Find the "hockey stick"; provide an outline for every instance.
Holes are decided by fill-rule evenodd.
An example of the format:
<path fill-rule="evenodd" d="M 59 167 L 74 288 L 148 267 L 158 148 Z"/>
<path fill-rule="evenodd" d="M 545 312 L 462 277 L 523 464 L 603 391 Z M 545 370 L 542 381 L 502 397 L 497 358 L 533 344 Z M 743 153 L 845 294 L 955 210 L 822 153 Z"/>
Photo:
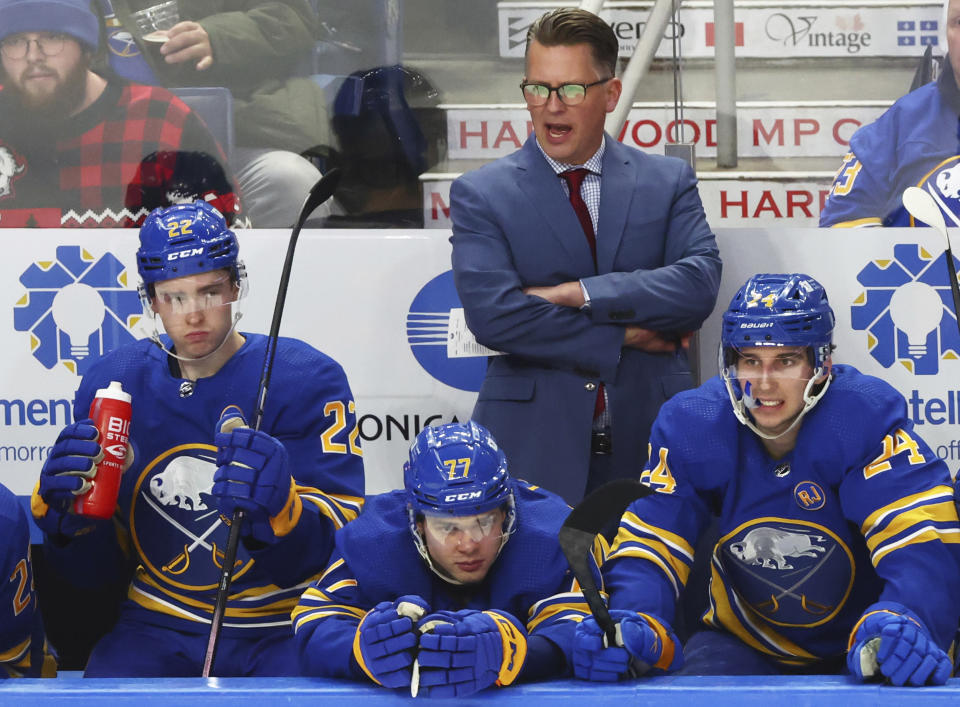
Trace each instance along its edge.
<path fill-rule="evenodd" d="M 915 220 L 921 221 L 938 231 L 945 241 L 945 252 L 954 309 L 954 315 L 960 332 L 960 284 L 957 279 L 957 273 L 949 237 L 941 209 L 933 195 L 918 187 L 908 187 L 904 192 L 902 197 L 903 205 Z"/>
<path fill-rule="evenodd" d="M 312 212 L 333 195 L 340 181 L 341 174 L 340 169 L 334 168 L 329 171 L 312 187 L 303 204 L 290 236 L 285 260 L 279 281 L 278 290 L 259 387 L 252 428 L 259 430 L 263 417 L 263 410 L 272 372 L 273 363 L 296 244 L 303 225 Z M 240 529 L 244 519 L 243 509 L 237 509 L 232 518 L 219 585 L 217 592 L 203 668 L 202 677 L 210 677 L 215 659 L 224 617 L 240 536 Z"/>
<path fill-rule="evenodd" d="M 610 520 L 620 517 L 631 502 L 652 493 L 652 489 L 634 479 L 619 479 L 600 486 L 588 495 L 571 511 L 560 530 L 558 536 L 560 546 L 576 579 L 580 586 L 585 599 L 598 625 L 605 633 L 607 646 L 618 646 L 616 624 L 612 619 L 596 585 L 590 567 L 589 557 L 596 537 Z"/>

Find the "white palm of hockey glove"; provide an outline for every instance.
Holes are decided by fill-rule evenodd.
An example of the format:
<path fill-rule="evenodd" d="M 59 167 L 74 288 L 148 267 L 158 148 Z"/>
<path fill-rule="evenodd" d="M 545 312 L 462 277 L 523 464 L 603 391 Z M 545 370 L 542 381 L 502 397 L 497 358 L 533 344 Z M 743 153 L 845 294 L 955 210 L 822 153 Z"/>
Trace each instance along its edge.
<path fill-rule="evenodd" d="M 290 470 L 288 453 L 282 443 L 267 433 L 246 427 L 238 408 L 230 406 L 222 413 L 215 436 L 215 444 L 218 448 L 216 462 L 217 468 L 211 493 L 221 515 L 231 518 L 237 509 L 243 509 L 246 515 L 243 533 L 261 543 L 270 544 L 289 533 L 298 524 L 302 511 L 302 503 Z"/>
<path fill-rule="evenodd" d="M 936 644 L 919 617 L 904 606 L 894 602 L 878 602 L 867 609 L 851 635 L 847 661 L 848 668 L 853 676 L 862 681 L 885 678 L 897 686 L 944 685 L 950 676 L 952 666 L 949 656 Z"/>
<path fill-rule="evenodd" d="M 463 610 L 455 612 L 439 611 L 424 617 L 420 623 L 424 632 L 420 639 L 418 660 L 418 686 L 411 685 L 411 691 L 416 695 L 416 689 L 431 697 L 463 697 L 493 685 L 505 686 L 515 681 L 523 666 L 527 649 L 525 629 L 516 618 L 504 611 L 490 611 Z"/>
<path fill-rule="evenodd" d="M 404 595 L 392 602 L 380 602 L 365 615 L 357 629 L 354 639 L 353 652 L 357 664 L 370 679 L 385 687 L 394 688 L 407 687 L 411 682 L 413 664 L 415 660 L 418 642 L 417 621 L 430 610 L 425 600 L 415 595 Z"/>

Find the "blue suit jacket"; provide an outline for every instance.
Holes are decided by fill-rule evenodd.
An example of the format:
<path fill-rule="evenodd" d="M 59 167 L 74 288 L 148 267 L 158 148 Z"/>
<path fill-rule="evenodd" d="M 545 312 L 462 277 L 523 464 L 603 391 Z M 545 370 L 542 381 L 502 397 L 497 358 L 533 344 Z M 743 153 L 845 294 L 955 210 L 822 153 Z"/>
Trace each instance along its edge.
<path fill-rule="evenodd" d="M 697 330 L 714 307 L 722 270 L 714 236 L 706 222 L 692 169 L 679 159 L 648 155 L 619 143 L 607 135 L 603 160 L 596 268 L 580 223 L 558 179 L 531 136 L 519 151 L 458 178 L 451 187 L 453 270 L 468 324 L 480 342 L 510 355 L 491 358 L 473 415 L 492 432 L 505 451 L 512 474 L 560 494 L 571 504 L 582 498 L 589 470 L 591 431 L 597 381 L 606 383 L 612 418 L 614 476 L 639 476 L 646 459 L 649 430 L 662 402 L 693 383 L 685 354 L 651 354 L 621 347 L 626 323 L 666 332 Z M 521 292 L 524 287 L 553 285 L 582 278 L 592 299 L 588 312 L 560 306 Z"/>

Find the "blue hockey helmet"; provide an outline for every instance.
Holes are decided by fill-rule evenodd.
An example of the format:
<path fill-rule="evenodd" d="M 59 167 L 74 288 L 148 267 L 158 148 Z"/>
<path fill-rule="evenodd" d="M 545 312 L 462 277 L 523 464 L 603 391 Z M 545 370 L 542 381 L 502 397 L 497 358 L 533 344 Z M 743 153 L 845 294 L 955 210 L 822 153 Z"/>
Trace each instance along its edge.
<path fill-rule="evenodd" d="M 506 458 L 489 431 L 474 421 L 463 423 L 453 423 L 424 428 L 410 447 L 409 460 L 404 466 L 404 483 L 410 507 L 419 514 L 462 516 L 480 514 L 501 506 L 512 497 Z"/>
<path fill-rule="evenodd" d="M 505 456 L 488 430 L 474 421 L 454 423 L 424 428 L 410 447 L 409 460 L 404 466 L 404 484 L 406 492 L 409 528 L 418 552 L 432 571 L 445 580 L 456 584 L 460 582 L 435 565 L 417 522 L 422 516 L 467 516 L 480 515 L 502 507 L 505 513 L 498 553 L 506 543 L 514 529 L 516 521 L 515 503 Z"/>
<path fill-rule="evenodd" d="M 221 213 L 204 201 L 198 200 L 193 203 L 154 209 L 145 219 L 140 230 L 140 247 L 137 252 L 138 270 L 143 283 L 148 286 L 156 282 L 225 268 L 230 270 L 237 281 L 242 267 L 238 260 L 239 247 L 235 234 L 229 229 Z"/>
<path fill-rule="evenodd" d="M 813 370 L 804 393 L 804 407 L 788 430 L 793 428 L 807 411 L 823 396 L 829 384 L 829 377 L 823 379 L 833 346 L 832 339 L 835 317 L 823 286 L 808 274 L 758 274 L 753 276 L 737 291 L 723 315 L 719 362 L 720 373 L 725 383 L 737 418 L 759 435 L 768 439 L 776 438 L 758 430 L 746 412 L 757 404 L 748 391 L 741 387 L 736 371 L 741 349 L 753 347 L 804 347 L 808 349 Z"/>
<path fill-rule="evenodd" d="M 820 368 L 831 351 L 835 318 L 823 286 L 809 275 L 798 274 L 759 274 L 752 277 L 737 291 L 723 317 L 722 330 L 722 346 L 738 349 L 757 346 L 795 346 L 812 347 L 814 368 Z"/>

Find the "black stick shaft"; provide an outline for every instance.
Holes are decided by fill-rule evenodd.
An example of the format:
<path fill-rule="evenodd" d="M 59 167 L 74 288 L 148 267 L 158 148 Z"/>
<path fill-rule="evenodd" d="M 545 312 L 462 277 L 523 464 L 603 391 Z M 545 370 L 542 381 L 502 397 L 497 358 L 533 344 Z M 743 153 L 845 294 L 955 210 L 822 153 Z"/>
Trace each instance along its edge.
<path fill-rule="evenodd" d="M 946 252 L 946 258 L 949 275 L 954 310 L 953 311 L 958 327 L 958 332 L 960 332 L 960 284 L 957 279 L 957 273 L 954 261 L 954 257 L 948 241 Z"/>
<path fill-rule="evenodd" d="M 291 234 L 281 275 L 258 392 L 253 423 L 253 429 L 259 430 L 262 422 L 264 407 L 269 385 L 295 250 L 300 233 L 306 220 L 313 211 L 333 195 L 340 178 L 340 170 L 333 169 L 314 185 L 306 199 Z M 230 526 L 224 561 L 221 571 L 204 661 L 202 677 L 210 677 L 213 670 L 231 584 L 233 571 L 241 535 L 240 531 L 246 514 L 239 507 L 234 513 Z"/>

